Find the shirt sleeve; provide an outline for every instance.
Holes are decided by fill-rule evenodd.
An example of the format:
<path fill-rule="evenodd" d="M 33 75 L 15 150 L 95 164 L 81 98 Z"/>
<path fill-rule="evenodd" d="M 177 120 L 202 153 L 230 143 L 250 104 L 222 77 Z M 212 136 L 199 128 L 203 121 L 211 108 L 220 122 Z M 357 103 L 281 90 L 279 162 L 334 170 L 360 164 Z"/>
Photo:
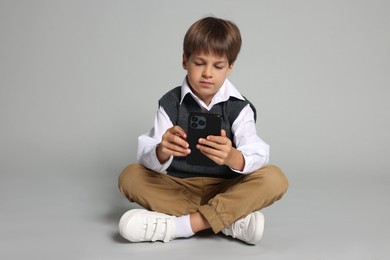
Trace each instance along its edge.
<path fill-rule="evenodd" d="M 156 114 L 153 127 L 152 129 L 142 135 L 138 137 L 138 141 L 137 158 L 138 162 L 148 168 L 157 172 L 166 173 L 166 170 L 170 165 L 173 159 L 173 156 L 170 157 L 166 163 L 162 164 L 159 161 L 156 154 L 156 149 L 157 145 L 161 142 L 163 134 L 165 133 L 167 129 L 173 126 L 173 125 L 169 117 L 162 107 L 160 106 Z"/>
<path fill-rule="evenodd" d="M 254 117 L 254 113 L 249 104 L 240 112 L 240 113 L 236 120 L 232 123 L 232 131 L 234 135 L 234 141 L 236 145 L 236 149 L 240 151 L 244 155 L 245 165 L 243 171 L 239 171 L 232 169 L 234 171 L 243 174 L 248 174 L 257 170 L 269 162 L 269 153 L 270 149 L 269 145 L 262 140 L 257 134 L 255 122 Z"/>

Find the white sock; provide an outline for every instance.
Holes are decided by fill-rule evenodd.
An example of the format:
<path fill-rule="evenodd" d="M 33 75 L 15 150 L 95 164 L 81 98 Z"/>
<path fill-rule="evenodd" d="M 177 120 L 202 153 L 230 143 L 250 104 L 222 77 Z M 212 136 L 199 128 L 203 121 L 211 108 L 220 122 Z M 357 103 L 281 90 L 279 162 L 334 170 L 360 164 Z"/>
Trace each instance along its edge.
<path fill-rule="evenodd" d="M 184 238 L 192 236 L 195 234 L 192 230 L 190 220 L 190 215 L 182 215 L 184 216 L 177 217 L 176 220 L 175 224 L 176 226 L 175 233 L 173 237 L 174 238 L 178 238 L 182 237 Z"/>

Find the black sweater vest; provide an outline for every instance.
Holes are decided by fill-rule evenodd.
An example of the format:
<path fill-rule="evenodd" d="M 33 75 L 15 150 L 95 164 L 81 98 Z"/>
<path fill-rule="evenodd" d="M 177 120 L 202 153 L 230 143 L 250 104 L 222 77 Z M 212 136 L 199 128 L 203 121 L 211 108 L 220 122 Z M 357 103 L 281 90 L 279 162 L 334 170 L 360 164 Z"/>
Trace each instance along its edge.
<path fill-rule="evenodd" d="M 185 96 L 182 104 L 180 104 L 181 94 L 181 87 L 179 86 L 166 93 L 159 101 L 159 105 L 163 107 L 165 111 L 168 115 L 173 125 L 178 125 L 184 129 L 187 133 L 188 123 L 188 116 L 190 112 L 202 112 L 202 108 L 193 98 L 189 93 Z M 213 177 L 229 179 L 239 176 L 240 174 L 233 171 L 225 165 L 212 167 L 188 165 L 185 157 L 174 157 L 172 162 L 167 171 L 168 175 L 169 175 L 181 178 L 196 177 Z M 216 104 L 207 112 L 221 115 L 222 121 L 222 129 L 226 130 L 227 137 L 231 140 L 234 147 L 233 134 L 231 130 L 231 126 L 245 106 L 250 105 L 255 114 L 255 121 L 256 119 L 256 110 L 252 104 L 247 100 L 242 100 L 232 97 L 227 101 Z"/>

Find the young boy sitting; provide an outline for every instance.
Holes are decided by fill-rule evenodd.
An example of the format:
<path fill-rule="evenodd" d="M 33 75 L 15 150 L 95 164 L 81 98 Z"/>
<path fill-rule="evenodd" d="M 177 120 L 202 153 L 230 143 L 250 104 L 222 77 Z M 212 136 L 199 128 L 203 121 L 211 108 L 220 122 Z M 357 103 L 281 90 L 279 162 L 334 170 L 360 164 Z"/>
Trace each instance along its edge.
<path fill-rule="evenodd" d="M 233 22 L 213 17 L 206 17 L 194 23 L 188 30 L 184 38 L 182 66 L 188 72 L 182 84 L 166 93 L 160 100 L 153 128 L 138 139 L 138 164 L 129 165 L 119 176 L 119 189 L 127 199 L 145 208 L 128 210 L 121 218 L 119 224 L 119 233 L 130 242 L 155 241 L 167 242 L 176 238 L 189 237 L 202 230 L 211 228 L 214 233 L 221 232 L 250 244 L 256 244 L 262 237 L 264 225 L 264 217 L 260 210 L 280 199 L 287 190 L 288 182 L 285 176 L 278 167 L 269 164 L 269 146 L 257 135 L 255 123 L 256 117 L 256 109 L 235 87 L 227 78 L 231 72 L 241 47 L 241 37 L 239 29 Z M 220 135 L 200 138 L 197 147 L 203 154 L 216 163 L 216 167 L 201 166 L 188 164 L 185 157 L 191 153 L 187 139 L 188 116 L 190 112 L 206 112 L 220 115 L 222 119 L 222 129 Z"/>

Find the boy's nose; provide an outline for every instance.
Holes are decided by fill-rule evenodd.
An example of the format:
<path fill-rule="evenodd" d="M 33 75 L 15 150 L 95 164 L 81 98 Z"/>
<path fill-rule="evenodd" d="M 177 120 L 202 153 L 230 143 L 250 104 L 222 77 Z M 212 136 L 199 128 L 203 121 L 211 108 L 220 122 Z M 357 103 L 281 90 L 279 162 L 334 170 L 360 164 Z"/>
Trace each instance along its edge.
<path fill-rule="evenodd" d="M 202 76 L 206 78 L 208 78 L 212 77 L 211 68 L 207 66 L 206 66 L 203 71 Z"/>

